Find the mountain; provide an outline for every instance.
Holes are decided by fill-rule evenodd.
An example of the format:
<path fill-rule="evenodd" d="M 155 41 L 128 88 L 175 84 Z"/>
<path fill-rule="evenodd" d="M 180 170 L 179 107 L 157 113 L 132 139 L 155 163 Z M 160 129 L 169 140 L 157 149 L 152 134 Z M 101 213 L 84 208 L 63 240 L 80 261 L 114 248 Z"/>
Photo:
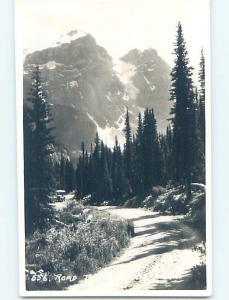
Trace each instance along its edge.
<path fill-rule="evenodd" d="M 49 101 L 53 108 L 55 132 L 57 142 L 65 146 L 71 152 L 77 154 L 83 140 L 89 148 L 94 138 L 96 131 L 108 146 L 113 146 L 116 134 L 122 144 L 124 140 L 123 133 L 125 110 L 129 107 L 131 123 L 135 131 L 138 113 L 143 111 L 145 107 L 154 108 L 159 130 L 164 131 L 166 127 L 171 105 L 168 100 L 169 80 L 169 67 L 153 48 L 142 51 L 136 49 L 132 50 L 117 61 L 113 60 L 106 50 L 97 44 L 95 39 L 92 35 L 75 30 L 63 35 L 57 43 L 46 48 L 26 55 L 24 63 L 24 102 L 26 108 L 32 73 L 36 65 L 40 66 L 42 77 Z"/>

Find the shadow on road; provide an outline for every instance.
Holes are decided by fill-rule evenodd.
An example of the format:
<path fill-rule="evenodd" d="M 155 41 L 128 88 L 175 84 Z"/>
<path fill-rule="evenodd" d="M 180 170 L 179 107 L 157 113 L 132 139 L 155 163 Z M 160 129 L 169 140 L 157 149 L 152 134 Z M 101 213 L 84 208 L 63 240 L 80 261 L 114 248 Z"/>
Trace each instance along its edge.
<path fill-rule="evenodd" d="M 113 265 L 126 264 L 145 257 L 167 253 L 177 249 L 191 249 L 197 243 L 201 242 L 201 238 L 197 231 L 183 223 L 181 220 L 173 218 L 170 219 L 166 216 L 161 216 L 158 214 L 146 214 L 148 215 L 141 216 L 137 218 L 133 218 L 132 221 L 134 222 L 136 232 L 134 238 L 137 246 L 131 248 L 136 250 L 133 255 L 127 259 Z M 206 289 L 206 267 L 203 265 L 198 267 L 198 271 L 196 268 L 194 275 L 192 270 L 189 270 L 180 277 L 182 278 L 176 278 L 167 280 L 163 280 L 155 287 L 152 289 L 165 290 L 185 290 Z"/>
<path fill-rule="evenodd" d="M 131 221 L 135 222 L 133 221 L 138 221 L 146 219 L 151 219 L 155 218 L 159 216 L 159 213 L 151 214 L 153 213 L 146 215 L 145 215 L 135 218 L 131 218 Z"/>
<path fill-rule="evenodd" d="M 140 253 L 133 256 L 129 259 L 124 261 L 119 262 L 118 264 L 128 263 L 132 261 L 140 259 L 148 256 L 161 254 L 166 253 L 172 251 L 176 249 L 185 249 L 190 248 L 196 243 L 200 242 L 201 240 L 197 232 L 184 224 L 181 221 L 172 219 L 174 220 L 164 221 L 160 220 L 159 222 L 153 222 L 150 224 L 145 225 L 136 227 L 137 231 L 134 236 L 136 237 L 140 237 L 144 235 L 148 235 L 148 242 L 134 247 L 134 249 L 139 248 L 146 248 L 145 250 L 143 249 Z M 157 215 L 147 215 L 131 220 L 142 220 L 156 217 L 161 218 Z M 160 234 L 161 238 L 156 238 L 156 234 Z"/>

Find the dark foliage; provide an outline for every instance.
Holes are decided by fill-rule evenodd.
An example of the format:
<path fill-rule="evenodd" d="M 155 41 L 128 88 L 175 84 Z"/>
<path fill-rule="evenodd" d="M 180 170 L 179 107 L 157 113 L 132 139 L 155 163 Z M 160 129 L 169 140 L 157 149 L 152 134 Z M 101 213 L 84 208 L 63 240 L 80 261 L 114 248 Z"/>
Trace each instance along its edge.
<path fill-rule="evenodd" d="M 47 100 L 47 96 L 43 88 L 40 76 L 40 72 L 38 67 L 36 67 L 32 80 L 32 84 L 30 94 L 28 100 L 30 103 L 30 108 L 25 111 L 24 116 L 24 159 L 25 195 L 25 224 L 26 234 L 30 233 L 37 228 L 44 229 L 50 221 L 52 213 L 48 203 L 48 195 L 52 188 L 53 182 L 53 170 L 51 161 L 51 157 L 54 151 L 54 139 L 52 135 L 52 127 L 49 125 L 52 120 L 50 110 L 50 106 Z"/>

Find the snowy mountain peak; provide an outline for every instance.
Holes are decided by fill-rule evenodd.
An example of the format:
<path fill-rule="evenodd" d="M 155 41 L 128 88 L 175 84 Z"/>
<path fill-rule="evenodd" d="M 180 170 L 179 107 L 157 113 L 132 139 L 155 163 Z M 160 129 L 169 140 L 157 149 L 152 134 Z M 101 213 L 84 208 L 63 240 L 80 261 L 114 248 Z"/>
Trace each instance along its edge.
<path fill-rule="evenodd" d="M 53 106 L 54 123 L 56 140 L 59 144 L 64 145 L 70 152 L 75 153 L 79 150 L 82 141 L 89 148 L 94 139 L 96 131 L 107 145 L 112 147 L 117 136 L 121 145 L 124 141 L 123 129 L 127 105 L 130 113 L 130 121 L 133 134 L 136 130 L 138 113 L 143 113 L 145 107 L 154 108 L 159 132 L 163 132 L 166 128 L 171 104 L 168 100 L 170 68 L 160 57 L 154 49 L 141 50 L 135 49 L 131 50 L 125 55 L 119 59 L 112 59 L 106 49 L 97 44 L 96 39 L 90 34 L 77 30 L 73 30 L 61 36 L 56 44 L 48 46 L 44 49 L 26 55 L 24 66 L 24 86 L 25 106 L 29 106 L 27 99 L 30 92 L 31 78 L 35 65 L 39 65 L 49 101 Z"/>
<path fill-rule="evenodd" d="M 77 39 L 85 36 L 88 35 L 86 32 L 75 30 L 73 30 L 71 31 L 66 34 L 62 34 L 59 39 L 56 43 L 56 45 L 64 44 L 66 43 L 70 43 L 75 40 L 77 40 Z"/>

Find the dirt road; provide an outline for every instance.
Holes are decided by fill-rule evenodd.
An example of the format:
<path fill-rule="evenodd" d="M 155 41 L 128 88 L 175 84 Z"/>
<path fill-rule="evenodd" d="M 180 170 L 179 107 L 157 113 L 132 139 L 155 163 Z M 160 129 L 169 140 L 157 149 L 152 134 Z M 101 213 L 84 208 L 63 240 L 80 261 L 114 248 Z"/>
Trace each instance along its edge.
<path fill-rule="evenodd" d="M 134 209 L 130 208 L 109 208 L 103 207 L 111 213 L 126 219 L 131 219 L 134 223 L 135 231 L 135 235 L 131 240 L 129 247 L 124 249 L 118 258 L 113 260 L 110 265 L 99 270 L 96 274 L 90 275 L 79 283 L 69 287 L 70 290 L 89 291 L 115 291 L 132 289 L 137 290 L 172 289 L 190 289 L 185 285 L 186 279 L 192 267 L 200 262 L 200 255 L 191 249 L 195 244 L 200 241 L 198 234 L 189 227 L 181 223 L 182 216 L 162 216 L 157 213 L 152 212 L 139 208 Z"/>

